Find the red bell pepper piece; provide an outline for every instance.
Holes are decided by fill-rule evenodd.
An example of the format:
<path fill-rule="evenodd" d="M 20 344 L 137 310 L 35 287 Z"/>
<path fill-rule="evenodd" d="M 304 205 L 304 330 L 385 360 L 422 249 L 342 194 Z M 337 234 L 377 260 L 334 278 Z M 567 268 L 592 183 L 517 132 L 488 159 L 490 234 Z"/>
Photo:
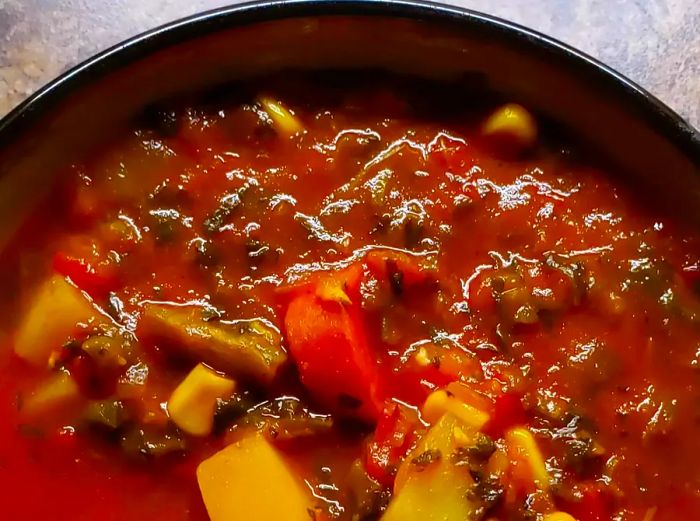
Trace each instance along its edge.
<path fill-rule="evenodd" d="M 392 486 L 397 469 L 402 460 L 412 448 L 419 434 L 418 430 L 422 427 L 416 412 L 395 402 L 388 402 L 378 423 L 371 441 L 368 443 L 365 455 L 365 467 L 369 476 L 383 486 L 388 487 Z"/>
<path fill-rule="evenodd" d="M 314 293 L 301 293 L 289 303 L 284 320 L 289 350 L 298 368 L 301 381 L 319 403 L 340 414 L 355 417 L 371 423 L 376 421 L 381 411 L 383 395 L 378 363 L 370 349 L 357 304 L 350 304 L 324 299 Z"/>
<path fill-rule="evenodd" d="M 527 423 L 527 416 L 524 408 L 522 404 L 521 396 L 515 393 L 506 393 L 498 396 L 495 400 L 493 414 L 491 418 L 484 428 L 484 432 L 494 437 L 502 437 L 504 432 L 510 428 Z"/>
<path fill-rule="evenodd" d="M 86 260 L 78 258 L 59 252 L 54 255 L 52 264 L 55 271 L 60 274 L 71 279 L 72 282 L 80 289 L 86 292 L 94 298 L 103 298 L 117 286 L 117 277 L 115 269 L 108 265 L 102 265 L 96 266 Z"/>

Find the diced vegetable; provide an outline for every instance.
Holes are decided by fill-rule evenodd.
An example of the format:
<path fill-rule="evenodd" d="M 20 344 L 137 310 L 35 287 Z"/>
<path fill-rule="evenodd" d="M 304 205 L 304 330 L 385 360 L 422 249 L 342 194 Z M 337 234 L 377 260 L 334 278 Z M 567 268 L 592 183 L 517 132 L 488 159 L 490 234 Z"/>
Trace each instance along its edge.
<path fill-rule="evenodd" d="M 365 520 L 378 519 L 381 512 L 383 512 L 390 500 L 390 491 L 382 486 L 369 475 L 364 466 L 362 460 L 359 459 L 354 461 L 346 477 L 347 486 L 352 505 L 353 516 L 358 519 Z"/>
<path fill-rule="evenodd" d="M 211 433 L 214 422 L 214 416 L 217 400 L 227 398 L 232 394 L 235 388 L 235 382 L 221 375 L 201 363 L 195 367 L 173 392 L 168 402 L 167 409 L 172 421 L 185 432 L 194 436 L 206 436 Z"/>
<path fill-rule="evenodd" d="M 282 442 L 328 433 L 333 426 L 332 416 L 313 413 L 306 408 L 299 399 L 288 397 L 282 397 L 260 404 L 252 409 L 237 423 L 237 427 L 252 427 L 266 436 L 269 441 Z"/>
<path fill-rule="evenodd" d="M 117 286 L 117 274 L 114 266 L 107 264 L 93 265 L 87 260 L 69 255 L 65 253 L 60 252 L 54 255 L 53 262 L 53 268 L 59 274 L 68 278 L 79 288 L 95 298 L 100 298 L 104 297 Z"/>
<path fill-rule="evenodd" d="M 261 435 L 256 433 L 244 438 L 222 450 L 200 464 L 197 470 L 197 477 L 201 493 L 211 521 L 253 520 L 260 521 L 309 521 L 308 509 L 312 506 L 311 497 L 278 452 Z"/>
<path fill-rule="evenodd" d="M 316 400 L 331 410 L 347 416 L 354 416 L 370 422 L 375 422 L 380 413 L 383 401 L 378 365 L 369 347 L 359 311 L 353 306 L 346 306 L 339 302 L 325 301 L 313 294 L 301 294 L 289 303 L 285 317 L 286 333 L 290 351 L 298 367 L 302 383 L 310 390 Z"/>
<path fill-rule="evenodd" d="M 59 348 L 75 334 L 79 325 L 86 325 L 98 322 L 103 319 L 103 315 L 94 305 L 90 298 L 60 276 L 52 276 L 37 293 L 16 333 L 14 345 L 14 352 L 22 359 L 36 366 L 46 366 L 53 350 Z"/>
<path fill-rule="evenodd" d="M 386 521 L 461 521 L 477 519 L 478 505 L 469 498 L 474 483 L 467 469 L 454 463 L 452 455 L 461 447 L 455 437 L 455 430 L 461 428 L 461 421 L 447 413 L 432 427 L 406 459 L 399 470 L 394 489 L 394 496 L 385 514 L 381 519 Z"/>
<path fill-rule="evenodd" d="M 30 395 L 24 399 L 21 405 L 21 413 L 24 418 L 32 420 L 46 420 L 54 416 L 58 416 L 80 405 L 83 400 L 78 386 L 70 374 L 64 371 L 59 371 L 40 384 Z"/>
<path fill-rule="evenodd" d="M 183 452 L 186 448 L 186 443 L 180 433 L 147 426 L 143 427 L 135 426 L 123 433 L 120 442 L 121 448 L 125 455 L 134 458 L 157 458 Z"/>
<path fill-rule="evenodd" d="M 526 413 L 522 404 L 521 396 L 515 393 L 509 392 L 500 395 L 495 398 L 493 412 L 492 416 L 488 424 L 484 427 L 484 431 L 496 437 L 501 437 L 507 429 L 520 425 L 524 425 L 527 421 Z"/>
<path fill-rule="evenodd" d="M 258 101 L 270 118 L 276 131 L 283 136 L 291 136 L 303 131 L 303 126 L 296 116 L 280 102 L 268 97 L 261 97 Z"/>
<path fill-rule="evenodd" d="M 83 342 L 80 349 L 86 354 L 99 366 L 106 369 L 118 368 L 126 366 L 127 362 L 123 344 L 123 339 L 118 337 L 112 337 L 104 335 L 96 335 L 90 337 Z"/>
<path fill-rule="evenodd" d="M 117 400 L 102 400 L 100 401 L 91 401 L 88 405 L 84 414 L 84 418 L 88 423 L 110 429 L 117 429 L 127 420 L 127 412 L 122 402 Z"/>
<path fill-rule="evenodd" d="M 583 482 L 577 486 L 580 496 L 574 501 L 565 501 L 564 505 L 566 509 L 574 519 L 576 521 L 605 521 L 612 518 L 614 509 L 611 495 L 602 491 L 600 483 Z"/>
<path fill-rule="evenodd" d="M 578 521 L 572 516 L 564 512 L 553 512 L 544 516 L 543 521 Z"/>
<path fill-rule="evenodd" d="M 509 458 L 516 466 L 515 479 L 522 478 L 523 481 L 529 479 L 533 481 L 537 488 L 544 490 L 549 489 L 549 476 L 547 472 L 542 454 L 532 434 L 526 429 L 522 427 L 516 427 L 506 432 L 505 437 Z"/>
<path fill-rule="evenodd" d="M 247 183 L 234 191 L 227 193 L 220 199 L 219 204 L 215 209 L 203 222 L 203 227 L 205 232 L 210 235 L 218 232 L 223 225 L 227 222 L 235 211 L 242 205 L 244 196 L 251 191 L 251 185 Z"/>
<path fill-rule="evenodd" d="M 394 293 L 399 294 L 403 293 L 404 289 L 425 283 L 431 280 L 435 274 L 420 264 L 419 258 L 399 251 L 389 250 L 371 250 L 366 257 L 366 262 L 369 269 L 377 278 L 381 280 L 386 279 L 391 283 Z"/>
<path fill-rule="evenodd" d="M 105 399 L 109 397 L 116 391 L 119 374 L 119 367 L 101 366 L 94 360 L 90 357 L 84 354 L 80 354 L 69 361 L 67 365 L 82 394 L 88 398 L 97 399 Z"/>
<path fill-rule="evenodd" d="M 197 306 L 183 306 L 155 303 L 149 303 L 144 306 L 140 326 L 146 335 L 170 341 L 162 347 L 170 347 L 189 357 L 235 377 L 243 378 L 266 384 L 273 380 L 281 366 L 285 363 L 287 356 L 283 348 L 280 334 L 270 323 L 262 319 L 242 320 L 227 322 L 206 321 L 203 315 L 204 308 Z"/>
<path fill-rule="evenodd" d="M 450 413 L 475 430 L 481 429 L 489 420 L 490 416 L 485 409 L 490 405 L 485 398 L 476 396 L 472 398 L 468 393 L 467 389 L 460 393 L 461 389 L 466 386 L 459 384 L 453 384 L 446 390 L 438 390 L 429 395 L 424 404 L 422 410 L 423 417 L 427 422 L 431 423 L 435 422 L 446 413 Z"/>
<path fill-rule="evenodd" d="M 416 411 L 396 402 L 389 402 L 385 408 L 376 428 L 372 438 L 367 447 L 365 466 L 369 475 L 379 483 L 387 487 L 393 484 L 394 477 L 400 463 L 408 451 L 412 449 L 416 440 L 420 435 L 423 428 Z"/>
<path fill-rule="evenodd" d="M 533 146 L 537 138 L 537 124 L 530 112 L 520 105 L 512 103 L 497 108 L 485 121 L 482 128 L 482 135 L 495 150 L 505 155 L 511 156 L 516 155 Z"/>

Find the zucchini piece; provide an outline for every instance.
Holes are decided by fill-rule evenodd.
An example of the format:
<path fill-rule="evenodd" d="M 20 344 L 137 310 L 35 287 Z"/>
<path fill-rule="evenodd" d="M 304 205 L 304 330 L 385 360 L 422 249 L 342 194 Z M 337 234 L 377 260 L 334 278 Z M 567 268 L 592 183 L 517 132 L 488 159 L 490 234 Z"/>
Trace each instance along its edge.
<path fill-rule="evenodd" d="M 147 335 L 163 338 L 169 341 L 164 347 L 176 349 L 182 354 L 232 376 L 249 380 L 264 384 L 271 382 L 287 359 L 279 331 L 268 321 L 259 318 L 226 322 L 206 321 L 204 313 L 206 309 L 200 306 L 157 303 L 148 303 L 144 305 L 140 326 Z"/>

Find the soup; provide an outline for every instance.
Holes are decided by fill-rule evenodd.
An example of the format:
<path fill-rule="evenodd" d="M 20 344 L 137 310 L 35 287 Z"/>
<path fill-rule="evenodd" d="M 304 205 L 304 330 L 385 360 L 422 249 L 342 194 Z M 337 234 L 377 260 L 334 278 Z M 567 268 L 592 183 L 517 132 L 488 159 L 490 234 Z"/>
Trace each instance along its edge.
<path fill-rule="evenodd" d="M 700 241 L 679 220 L 654 210 L 618 182 L 610 168 L 526 108 L 464 86 L 426 84 L 415 79 L 357 74 L 279 76 L 225 88 L 205 97 L 156 105 L 89 158 L 77 158 L 3 255 L 0 458 L 3 519 L 202 521 L 262 520 L 653 521 L 700 518 L 700 385 Z"/>

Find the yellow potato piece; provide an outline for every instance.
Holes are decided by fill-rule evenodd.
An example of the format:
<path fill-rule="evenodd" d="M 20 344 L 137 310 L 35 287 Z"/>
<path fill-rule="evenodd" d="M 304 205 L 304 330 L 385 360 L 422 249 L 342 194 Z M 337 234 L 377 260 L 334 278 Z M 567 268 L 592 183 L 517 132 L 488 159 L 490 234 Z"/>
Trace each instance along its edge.
<path fill-rule="evenodd" d="M 270 445 L 258 432 L 227 447 L 201 463 L 197 470 L 198 482 L 206 508 L 212 521 L 310 521 L 308 510 L 312 505 L 311 497 L 275 448 Z"/>
<path fill-rule="evenodd" d="M 463 427 L 460 420 L 450 414 L 445 414 L 429 431 L 401 465 L 396 478 L 393 498 L 381 521 L 463 521 L 475 518 L 476 506 L 470 502 L 468 494 L 473 485 L 473 480 L 468 472 L 462 467 L 455 465 L 450 458 L 460 446 L 454 435 Z"/>
<path fill-rule="evenodd" d="M 167 404 L 167 411 L 172 421 L 185 432 L 194 436 L 206 436 L 210 434 L 213 427 L 214 417 L 217 399 L 230 397 L 235 388 L 235 382 L 221 375 L 201 363 L 195 367 L 173 392 Z"/>
<path fill-rule="evenodd" d="M 34 365 L 46 367 L 53 350 L 62 346 L 76 331 L 78 324 L 86 324 L 91 322 L 102 315 L 87 296 L 61 276 L 54 275 L 38 291 L 15 335 L 14 350 L 17 356 Z"/>
<path fill-rule="evenodd" d="M 61 371 L 52 375 L 44 381 L 25 399 L 21 409 L 22 418 L 36 421 L 49 422 L 64 413 L 79 406 L 84 400 L 81 395 L 77 384 L 67 372 Z"/>

